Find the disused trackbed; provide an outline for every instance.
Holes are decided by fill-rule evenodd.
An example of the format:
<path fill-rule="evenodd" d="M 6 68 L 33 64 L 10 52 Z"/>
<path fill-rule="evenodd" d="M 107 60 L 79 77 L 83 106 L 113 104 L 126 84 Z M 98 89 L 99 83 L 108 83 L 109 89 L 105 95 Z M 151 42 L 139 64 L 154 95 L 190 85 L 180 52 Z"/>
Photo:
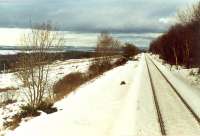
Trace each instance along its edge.
<path fill-rule="evenodd" d="M 154 100 L 154 102 L 156 109 L 158 120 L 160 128 L 161 134 L 164 136 L 166 135 L 166 132 L 164 123 L 162 115 L 160 109 L 158 102 L 157 96 L 155 90 L 154 84 L 153 83 L 152 78 L 149 67 L 145 56 L 146 64 L 148 71 L 149 76 L 152 89 L 153 96 Z"/>
<path fill-rule="evenodd" d="M 200 126 L 200 118 L 198 116 L 191 107 L 181 95 L 173 85 L 167 78 L 163 73 L 151 59 L 150 57 L 149 59 L 152 63 L 157 69 L 163 77 L 171 87 L 174 91 L 175 93 L 178 97 L 183 103 L 185 106 L 195 119 Z"/>

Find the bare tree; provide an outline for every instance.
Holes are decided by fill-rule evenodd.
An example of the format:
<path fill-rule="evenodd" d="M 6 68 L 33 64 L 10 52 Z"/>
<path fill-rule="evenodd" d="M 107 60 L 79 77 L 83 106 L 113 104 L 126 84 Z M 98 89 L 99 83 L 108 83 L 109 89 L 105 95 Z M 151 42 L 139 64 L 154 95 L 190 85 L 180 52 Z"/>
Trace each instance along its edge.
<path fill-rule="evenodd" d="M 200 2 L 199 2 L 195 4 L 191 6 L 190 6 L 183 10 L 179 10 L 177 16 L 177 17 L 180 22 L 181 23 L 185 25 L 189 24 L 190 23 L 200 23 Z"/>
<path fill-rule="evenodd" d="M 109 33 L 105 33 L 105 31 L 103 34 L 102 32 L 98 38 L 96 50 L 97 54 L 99 54 L 103 56 L 110 55 L 116 54 L 114 53 L 120 48 L 122 44 L 121 43 L 118 39 L 114 39 Z"/>
<path fill-rule="evenodd" d="M 179 22 L 186 25 L 187 24 L 193 20 L 193 14 L 192 16 L 193 10 L 193 8 L 189 8 L 189 6 L 187 9 L 183 10 L 179 10 L 177 14 L 177 18 Z"/>
<path fill-rule="evenodd" d="M 49 64 L 51 60 L 52 55 L 49 55 L 49 52 L 52 48 L 55 49 L 63 44 L 63 39 L 61 35 L 49 24 L 44 24 L 33 27 L 30 33 L 26 34 L 24 34 L 20 41 L 22 46 L 26 47 L 24 52 L 22 56 L 20 58 L 20 69 L 17 75 L 24 85 L 25 89 L 25 93 L 28 103 L 28 105 L 35 109 L 43 102 L 46 94 L 51 94 L 48 83 L 49 77 Z"/>
<path fill-rule="evenodd" d="M 99 74 L 100 73 L 102 73 L 102 71 L 105 71 L 111 68 L 112 67 L 111 60 L 113 55 L 115 55 L 117 50 L 119 50 L 120 45 L 121 47 L 121 42 L 119 40 L 115 39 L 108 33 L 103 32 L 103 33 L 100 34 L 98 38 L 95 52 L 95 56 L 94 60 L 91 61 L 91 71 L 94 71 Z"/>
<path fill-rule="evenodd" d="M 133 44 L 131 43 L 125 43 L 125 46 L 123 48 L 123 52 L 124 56 L 128 58 L 135 55 L 139 53 L 139 49 Z"/>

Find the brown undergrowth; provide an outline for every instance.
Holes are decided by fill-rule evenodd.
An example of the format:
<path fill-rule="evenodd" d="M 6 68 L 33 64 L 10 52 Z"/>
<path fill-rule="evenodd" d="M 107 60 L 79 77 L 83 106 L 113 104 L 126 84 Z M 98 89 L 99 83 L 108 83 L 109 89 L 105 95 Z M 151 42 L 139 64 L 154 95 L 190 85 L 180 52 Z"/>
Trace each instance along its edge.
<path fill-rule="evenodd" d="M 72 73 L 71 73 L 67 75 L 63 78 L 59 80 L 55 85 L 54 83 L 53 90 L 56 95 L 56 100 L 60 100 L 61 99 L 68 94 L 83 84 L 91 80 L 109 70 L 118 66 L 125 64 L 127 61 L 127 59 L 123 57 L 118 59 L 113 63 L 111 63 L 111 61 L 106 59 L 102 60 L 97 60 L 93 62 L 92 63 L 89 68 L 87 72 L 85 73 L 78 72 Z"/>

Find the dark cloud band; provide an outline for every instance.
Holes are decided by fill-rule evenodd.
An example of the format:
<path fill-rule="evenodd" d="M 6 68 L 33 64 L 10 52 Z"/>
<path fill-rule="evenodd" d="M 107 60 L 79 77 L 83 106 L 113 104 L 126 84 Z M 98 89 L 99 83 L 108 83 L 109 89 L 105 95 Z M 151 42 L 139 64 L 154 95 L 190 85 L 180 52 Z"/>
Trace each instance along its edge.
<path fill-rule="evenodd" d="M 146 0 L 84 0 L 46 0 L 0 0 L 0 27 L 30 27 L 30 18 L 33 23 L 37 23 L 47 21 L 51 21 L 61 29 L 65 30 L 88 31 L 99 31 L 106 30 L 116 32 L 161 32 L 167 29 L 170 24 L 166 21 L 161 21 L 174 15 L 177 9 L 178 8 L 193 0 L 175 0 L 171 1 L 161 0 L 154 0 L 152 1 Z"/>

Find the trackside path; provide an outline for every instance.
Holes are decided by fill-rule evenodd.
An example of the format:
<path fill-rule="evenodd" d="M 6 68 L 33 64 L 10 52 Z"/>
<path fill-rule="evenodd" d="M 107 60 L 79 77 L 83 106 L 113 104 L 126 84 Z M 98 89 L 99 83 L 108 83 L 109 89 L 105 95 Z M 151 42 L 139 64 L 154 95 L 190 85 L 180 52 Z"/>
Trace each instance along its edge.
<path fill-rule="evenodd" d="M 152 90 L 149 77 L 147 68 L 144 55 L 143 54 L 137 71 L 137 75 L 135 75 L 135 81 L 133 82 L 131 87 L 127 98 L 121 113 L 114 126 L 113 127 L 112 134 L 110 135 L 115 136 L 161 136 L 160 128 L 159 126 L 158 119 L 154 102 L 153 97 Z"/>

